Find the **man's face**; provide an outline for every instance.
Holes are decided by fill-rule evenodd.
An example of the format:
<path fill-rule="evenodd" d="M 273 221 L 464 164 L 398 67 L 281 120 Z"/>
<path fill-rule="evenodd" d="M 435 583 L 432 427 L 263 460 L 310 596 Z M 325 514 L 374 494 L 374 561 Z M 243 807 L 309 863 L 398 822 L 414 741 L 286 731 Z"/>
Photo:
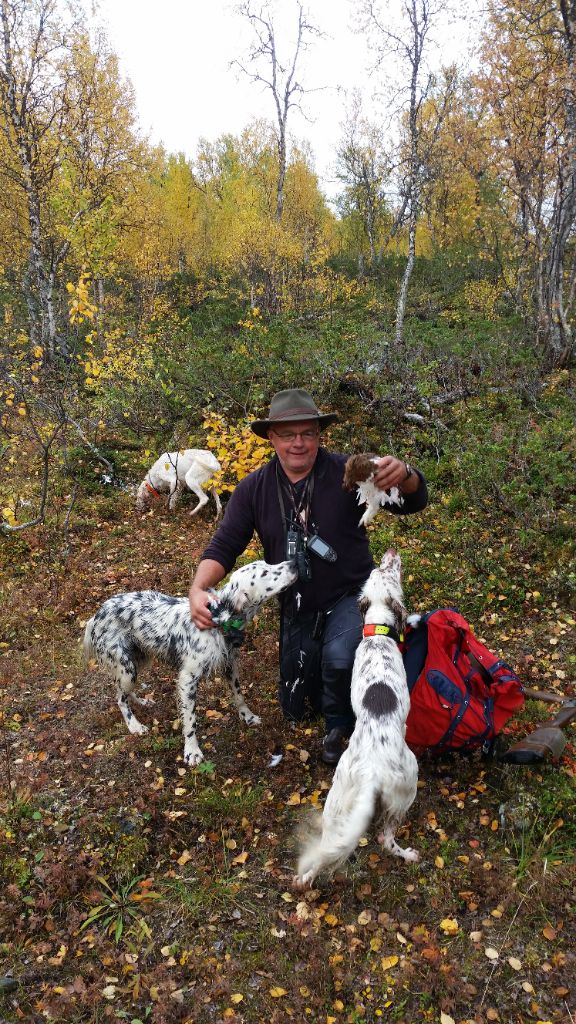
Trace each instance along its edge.
<path fill-rule="evenodd" d="M 318 452 L 320 437 L 320 432 L 317 420 L 311 419 L 281 424 L 274 428 L 270 428 L 268 432 L 269 440 L 275 451 L 285 472 L 294 482 L 306 476 L 312 469 Z"/>

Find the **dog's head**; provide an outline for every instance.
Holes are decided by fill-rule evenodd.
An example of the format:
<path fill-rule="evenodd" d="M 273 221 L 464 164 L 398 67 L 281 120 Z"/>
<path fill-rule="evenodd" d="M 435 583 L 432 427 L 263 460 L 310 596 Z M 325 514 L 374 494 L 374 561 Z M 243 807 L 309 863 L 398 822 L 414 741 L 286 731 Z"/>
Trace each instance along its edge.
<path fill-rule="evenodd" d="M 147 511 L 151 504 L 152 500 L 152 496 L 144 480 L 139 486 L 136 495 L 136 510 L 143 513 L 143 512 Z"/>
<path fill-rule="evenodd" d="M 378 460 L 378 456 L 371 454 L 358 454 L 350 457 L 345 464 L 343 483 L 343 488 L 349 491 L 353 490 L 358 484 L 367 480 L 373 475 L 376 467 L 374 460 Z"/>
<path fill-rule="evenodd" d="M 365 621 L 376 622 L 394 626 L 398 633 L 403 633 L 405 628 L 407 615 L 405 607 L 401 582 L 401 562 L 400 557 L 394 549 L 389 549 L 383 556 L 379 567 L 375 568 L 370 575 L 363 588 L 359 600 L 359 606 Z"/>
<path fill-rule="evenodd" d="M 243 566 L 231 574 L 227 584 L 214 594 L 218 606 L 211 610 L 213 620 L 217 623 L 223 621 L 219 616 L 223 614 L 222 609 L 226 608 L 233 615 L 241 615 L 246 622 L 253 618 L 262 604 L 269 599 L 281 593 L 297 580 L 298 574 L 294 561 L 286 561 L 275 564 L 270 564 L 263 561 L 256 561 Z"/>

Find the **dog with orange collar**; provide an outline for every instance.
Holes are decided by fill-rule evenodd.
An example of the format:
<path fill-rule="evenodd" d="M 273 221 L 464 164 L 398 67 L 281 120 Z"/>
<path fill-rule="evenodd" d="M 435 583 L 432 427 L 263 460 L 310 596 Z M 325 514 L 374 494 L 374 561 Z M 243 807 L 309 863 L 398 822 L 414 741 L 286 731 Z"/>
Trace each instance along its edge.
<path fill-rule="evenodd" d="M 175 511 L 185 490 L 190 490 L 198 499 L 198 503 L 190 514 L 194 515 L 207 504 L 209 499 L 203 487 L 222 466 L 210 450 L 184 449 L 179 451 L 163 453 L 152 466 L 139 486 L 136 497 L 136 507 L 139 512 L 145 512 L 155 499 L 160 499 L 165 493 L 169 495 L 168 507 L 171 512 Z M 213 486 L 209 491 L 215 500 L 218 519 L 222 510 L 220 499 L 216 490 Z"/>
<path fill-rule="evenodd" d="M 405 732 L 410 700 L 400 645 L 406 619 L 401 582 L 401 564 L 399 555 L 390 548 L 383 557 L 380 566 L 372 571 L 360 594 L 359 603 L 365 622 L 362 639 L 356 651 L 351 684 L 351 700 L 356 722 L 349 744 L 339 760 L 322 815 L 309 820 L 293 884 L 298 890 L 310 886 L 317 875 L 324 871 L 331 872 L 343 863 L 354 850 L 378 811 L 378 842 L 390 853 L 412 862 L 418 861 L 419 855 L 415 849 L 400 847 L 395 838 L 395 833 L 416 796 L 418 771 L 417 759 L 405 742 Z"/>

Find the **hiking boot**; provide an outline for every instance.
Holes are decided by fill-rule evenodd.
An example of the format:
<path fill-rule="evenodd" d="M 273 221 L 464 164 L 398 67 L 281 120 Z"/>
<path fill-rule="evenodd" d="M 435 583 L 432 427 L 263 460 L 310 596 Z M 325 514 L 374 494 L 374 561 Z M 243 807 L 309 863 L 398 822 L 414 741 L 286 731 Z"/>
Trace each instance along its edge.
<path fill-rule="evenodd" d="M 342 732 L 338 727 L 335 727 L 323 738 L 321 758 L 324 763 L 328 765 L 336 765 L 340 758 L 344 748 L 344 736 Z"/>

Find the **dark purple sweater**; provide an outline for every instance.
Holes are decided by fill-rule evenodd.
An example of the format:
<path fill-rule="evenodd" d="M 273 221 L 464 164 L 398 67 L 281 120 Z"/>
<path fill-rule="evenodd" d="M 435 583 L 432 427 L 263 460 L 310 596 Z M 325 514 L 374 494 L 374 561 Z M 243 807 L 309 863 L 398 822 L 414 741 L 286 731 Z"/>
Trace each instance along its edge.
<path fill-rule="evenodd" d="M 346 492 L 342 486 L 345 464 L 349 455 L 331 453 L 320 447 L 314 469 L 314 482 L 310 516 L 321 538 L 335 549 L 338 556 L 335 563 L 327 563 L 311 553 L 312 581 L 307 583 L 298 582 L 297 588 L 301 595 L 300 609 L 304 613 L 328 608 L 346 593 L 358 591 L 374 567 L 366 530 L 358 525 L 363 507 L 358 505 L 356 491 Z M 229 572 L 256 532 L 262 544 L 266 561 L 275 564 L 285 559 L 285 530 L 278 497 L 277 474 L 278 459 L 275 455 L 264 467 L 251 473 L 237 485 L 228 502 L 223 520 L 201 558 L 215 560 Z M 421 510 L 427 505 L 427 487 L 423 476 L 419 473 L 420 485 L 416 493 L 405 495 L 402 507 L 386 505 L 385 509 L 395 514 L 410 514 Z M 284 495 L 285 507 L 289 511 L 289 503 Z"/>

